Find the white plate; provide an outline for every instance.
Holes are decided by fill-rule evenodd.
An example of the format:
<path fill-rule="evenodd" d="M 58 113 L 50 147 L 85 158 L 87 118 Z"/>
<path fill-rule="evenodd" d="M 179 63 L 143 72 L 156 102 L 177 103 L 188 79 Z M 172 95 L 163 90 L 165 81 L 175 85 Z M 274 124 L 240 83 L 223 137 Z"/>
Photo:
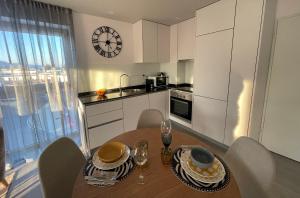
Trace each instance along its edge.
<path fill-rule="evenodd" d="M 209 177 L 201 175 L 191 169 L 188 163 L 190 159 L 190 150 L 185 150 L 187 151 L 183 151 L 181 155 L 180 162 L 183 169 L 189 176 L 198 181 L 206 183 L 217 183 L 223 180 L 223 179 L 225 175 L 225 169 L 222 163 L 216 158 L 215 159 L 219 165 L 220 169 L 220 170 L 219 174 L 215 177 Z"/>
<path fill-rule="evenodd" d="M 120 159 L 115 162 L 111 163 L 106 163 L 101 161 L 98 156 L 98 149 L 94 154 L 92 160 L 94 166 L 102 170 L 108 170 L 113 169 L 118 167 L 124 163 L 126 162 L 130 155 L 130 149 L 126 144 L 125 146 L 125 151 L 123 155 Z"/>

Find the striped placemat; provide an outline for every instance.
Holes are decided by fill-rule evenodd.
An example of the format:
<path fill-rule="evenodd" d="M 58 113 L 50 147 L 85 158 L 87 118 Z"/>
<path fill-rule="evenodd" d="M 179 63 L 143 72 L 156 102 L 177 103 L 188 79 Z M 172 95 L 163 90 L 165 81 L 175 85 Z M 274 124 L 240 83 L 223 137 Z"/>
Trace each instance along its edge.
<path fill-rule="evenodd" d="M 93 165 L 92 159 L 90 158 L 85 165 L 84 170 L 84 176 L 95 176 L 99 175 L 101 171 L 117 172 L 117 175 L 116 180 L 120 181 L 126 178 L 132 171 L 135 167 L 136 166 L 132 157 L 130 156 L 127 161 L 118 167 L 113 169 L 107 170 L 103 170 L 99 169 Z M 99 186 L 101 186 L 100 184 Z"/>
<path fill-rule="evenodd" d="M 206 183 L 198 181 L 189 176 L 183 169 L 181 166 L 180 161 L 181 154 L 182 152 L 182 148 L 177 148 L 174 153 L 172 159 L 172 163 L 171 167 L 173 171 L 177 178 L 178 178 L 185 184 L 190 187 L 199 191 L 209 192 L 213 192 L 218 191 L 224 188 L 228 185 L 230 178 L 230 172 L 228 168 L 222 159 L 216 156 L 223 165 L 226 173 L 224 179 L 217 183 Z"/>

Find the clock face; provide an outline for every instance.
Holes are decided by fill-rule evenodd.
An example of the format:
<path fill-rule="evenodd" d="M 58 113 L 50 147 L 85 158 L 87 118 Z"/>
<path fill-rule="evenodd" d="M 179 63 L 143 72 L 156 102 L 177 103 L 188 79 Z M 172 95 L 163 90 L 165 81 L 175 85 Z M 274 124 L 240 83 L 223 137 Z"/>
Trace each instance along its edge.
<path fill-rule="evenodd" d="M 122 46 L 122 41 L 120 36 L 114 29 L 107 26 L 103 26 L 98 28 L 94 31 L 94 32 L 92 36 L 92 43 L 94 47 L 95 50 L 102 56 L 108 58 L 112 58 L 116 56 L 121 52 Z"/>

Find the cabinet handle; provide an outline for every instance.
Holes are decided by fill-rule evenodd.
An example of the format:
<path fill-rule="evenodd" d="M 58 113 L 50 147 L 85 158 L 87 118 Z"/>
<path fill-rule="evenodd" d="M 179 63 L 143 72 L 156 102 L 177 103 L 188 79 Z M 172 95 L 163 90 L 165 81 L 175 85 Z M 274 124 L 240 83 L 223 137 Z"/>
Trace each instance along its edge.
<path fill-rule="evenodd" d="M 124 119 L 121 118 L 119 119 L 118 119 L 107 122 L 97 125 L 90 127 L 87 129 L 91 129 L 102 126 L 113 123 L 114 122 L 120 121 Z"/>

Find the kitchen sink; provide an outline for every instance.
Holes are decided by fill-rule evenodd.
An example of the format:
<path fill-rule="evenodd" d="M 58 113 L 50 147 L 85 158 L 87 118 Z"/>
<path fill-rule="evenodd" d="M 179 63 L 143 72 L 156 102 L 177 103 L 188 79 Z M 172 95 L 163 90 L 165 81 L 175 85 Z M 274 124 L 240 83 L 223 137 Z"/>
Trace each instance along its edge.
<path fill-rule="evenodd" d="M 145 92 L 145 89 L 125 89 L 121 91 L 120 95 L 123 96 L 129 95 L 133 95 Z"/>

